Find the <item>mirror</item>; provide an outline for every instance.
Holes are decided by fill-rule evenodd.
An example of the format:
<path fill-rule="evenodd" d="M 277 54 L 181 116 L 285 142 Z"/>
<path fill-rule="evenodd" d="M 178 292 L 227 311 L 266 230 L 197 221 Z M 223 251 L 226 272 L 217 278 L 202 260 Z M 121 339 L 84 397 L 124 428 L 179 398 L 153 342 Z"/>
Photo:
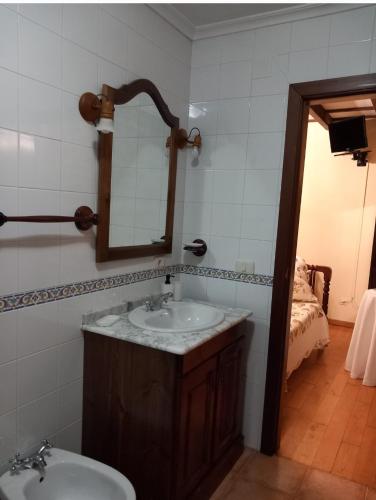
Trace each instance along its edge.
<path fill-rule="evenodd" d="M 110 216 L 109 245 L 111 247 L 158 244 L 164 242 L 166 227 L 166 221 L 168 186 L 169 160 L 166 147 L 166 140 L 170 133 L 170 129 L 161 117 L 158 110 L 153 101 L 147 94 L 141 93 L 125 104 L 116 108 L 114 116 L 114 125 L 112 157 L 111 193 Z"/>
<path fill-rule="evenodd" d="M 102 96 L 113 103 L 113 133 L 99 133 L 99 174 L 98 203 L 97 262 L 120 259 L 147 256 L 171 252 L 172 246 L 177 154 L 176 138 L 179 130 L 179 119 L 171 114 L 167 105 L 153 83 L 148 80 L 137 80 L 118 89 L 103 84 Z M 170 136 L 168 149 L 165 144 Z"/>

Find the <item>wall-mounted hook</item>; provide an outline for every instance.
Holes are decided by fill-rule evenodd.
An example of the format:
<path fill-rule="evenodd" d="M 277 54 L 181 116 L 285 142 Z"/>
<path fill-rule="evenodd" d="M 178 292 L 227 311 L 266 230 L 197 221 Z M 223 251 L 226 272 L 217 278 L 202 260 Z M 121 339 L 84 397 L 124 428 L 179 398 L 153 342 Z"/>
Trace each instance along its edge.
<path fill-rule="evenodd" d="M 185 243 L 183 249 L 187 251 L 190 251 L 193 255 L 198 256 L 202 256 L 206 254 L 207 250 L 207 245 L 205 241 L 201 239 L 195 239 L 192 243 L 186 244 Z"/>

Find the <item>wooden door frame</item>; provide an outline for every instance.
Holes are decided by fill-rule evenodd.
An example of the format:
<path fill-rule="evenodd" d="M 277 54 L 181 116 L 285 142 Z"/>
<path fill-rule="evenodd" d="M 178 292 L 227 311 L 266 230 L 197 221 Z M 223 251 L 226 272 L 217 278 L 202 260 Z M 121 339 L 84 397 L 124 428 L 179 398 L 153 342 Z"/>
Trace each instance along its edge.
<path fill-rule="evenodd" d="M 279 446 L 279 434 L 280 408 L 286 365 L 292 289 L 299 220 L 309 108 L 309 102 L 315 99 L 321 99 L 372 93 L 376 93 L 376 74 L 363 75 L 307 82 L 290 85 L 289 90 L 283 167 L 274 272 L 266 381 L 261 446 L 261 452 L 270 455 L 274 454 Z"/>

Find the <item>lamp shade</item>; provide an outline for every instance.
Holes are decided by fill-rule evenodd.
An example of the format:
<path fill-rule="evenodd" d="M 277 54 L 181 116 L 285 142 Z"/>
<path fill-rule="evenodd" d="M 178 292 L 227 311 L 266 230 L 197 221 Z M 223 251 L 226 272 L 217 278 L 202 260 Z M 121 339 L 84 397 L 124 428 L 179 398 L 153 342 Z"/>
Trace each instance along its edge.
<path fill-rule="evenodd" d="M 199 154 L 199 147 L 197 146 L 193 146 L 192 149 L 192 156 L 193 160 L 198 160 Z"/>

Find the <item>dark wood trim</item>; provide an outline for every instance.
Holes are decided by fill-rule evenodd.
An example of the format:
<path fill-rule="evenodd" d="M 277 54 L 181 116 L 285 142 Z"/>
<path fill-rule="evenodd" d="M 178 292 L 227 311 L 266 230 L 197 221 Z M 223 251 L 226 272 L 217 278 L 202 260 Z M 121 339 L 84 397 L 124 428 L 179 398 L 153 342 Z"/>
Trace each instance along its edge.
<path fill-rule="evenodd" d="M 328 321 L 329 325 L 338 326 L 349 328 L 353 328 L 354 326 L 354 322 L 351 322 L 339 320 L 328 318 Z"/>
<path fill-rule="evenodd" d="M 326 109 L 326 112 L 330 114 L 331 113 L 340 113 L 347 112 L 366 111 L 376 111 L 374 107 L 368 106 L 366 107 L 356 107 L 342 108 L 330 109 Z"/>
<path fill-rule="evenodd" d="M 130 83 L 123 85 L 118 89 L 114 89 L 108 85 L 104 84 L 102 88 L 102 93 L 108 97 L 116 105 L 120 105 L 125 104 L 141 93 L 145 93 L 149 95 L 155 104 L 161 115 L 161 116 L 167 125 L 172 128 L 178 128 L 179 124 L 179 118 L 173 115 L 170 111 L 166 103 L 154 83 L 146 79 L 138 79 Z"/>
<path fill-rule="evenodd" d="M 9 222 L 45 223 L 55 223 L 74 222 L 78 230 L 85 231 L 98 224 L 98 217 L 88 206 L 79 206 L 75 212 L 74 216 L 39 215 L 17 216 L 8 216 L 0 212 L 0 227 Z"/>
<path fill-rule="evenodd" d="M 125 104 L 140 93 L 146 93 L 151 97 L 166 124 L 171 127 L 171 143 L 169 149 L 169 167 L 166 222 L 164 238 L 164 242 L 160 244 L 151 244 L 117 247 L 109 247 L 109 240 L 111 191 L 112 151 L 112 134 L 99 134 L 98 155 L 99 159 L 98 204 L 99 223 L 97 231 L 96 250 L 96 261 L 99 262 L 159 255 L 171 253 L 172 249 L 177 163 L 177 150 L 176 139 L 179 128 L 179 118 L 172 114 L 157 88 L 151 81 L 144 79 L 138 79 L 117 89 L 105 84 L 102 88 L 102 94 L 107 96 L 116 105 Z"/>
<path fill-rule="evenodd" d="M 277 451 L 279 444 L 279 428 L 280 406 L 286 363 L 292 288 L 294 269 L 302 187 L 309 106 L 313 104 L 320 104 L 319 100 L 339 100 L 345 96 L 372 94 L 376 94 L 376 74 L 371 74 L 302 83 L 290 85 L 289 92 L 283 169 L 276 248 L 269 342 L 261 447 L 263 453 L 271 455 Z"/>
<path fill-rule="evenodd" d="M 322 125 L 325 129 L 328 129 L 328 126 L 332 123 L 332 119 L 329 114 L 323 107 L 322 105 L 312 105 L 310 108 L 310 114 L 314 117 L 316 121 Z"/>
<path fill-rule="evenodd" d="M 283 378 L 286 367 L 285 353 L 287 349 L 289 320 L 291 309 L 292 280 L 293 276 L 299 218 L 299 211 L 302 187 L 305 146 L 309 108 L 308 103 L 304 101 L 294 85 L 290 85 L 287 118 L 287 124 L 285 142 L 285 151 L 281 190 L 281 197 L 275 261 L 268 357 L 261 451 L 267 454 L 274 454 L 278 446 L 279 440 L 279 427 L 280 405 L 283 386 Z"/>
<path fill-rule="evenodd" d="M 376 94 L 372 92 L 365 91 L 361 91 L 354 94 L 348 93 L 343 95 L 339 95 L 326 97 L 320 97 L 314 100 L 314 104 L 324 104 L 331 103 L 329 104 L 348 102 L 350 98 L 355 96 L 357 100 L 368 99 L 376 99 Z M 369 80 L 365 80 L 366 87 L 369 87 Z M 358 78 L 357 76 L 353 77 L 346 77 L 349 78 L 353 78 L 354 80 Z M 369 76 L 368 74 L 364 76 Z"/>
<path fill-rule="evenodd" d="M 100 134 L 98 144 L 98 161 L 99 165 L 98 178 L 98 205 L 97 209 L 100 216 L 100 221 L 97 228 L 96 247 L 96 261 L 99 262 L 109 260 L 109 240 L 110 218 L 111 186 L 112 158 L 112 146 L 113 138 L 112 134 Z"/>
<path fill-rule="evenodd" d="M 323 274 L 323 279 L 324 283 L 323 288 L 322 307 L 325 314 L 327 315 L 328 311 L 329 296 L 330 290 L 330 284 L 332 276 L 332 270 L 329 266 L 313 265 L 308 265 L 308 269 L 310 272 L 310 284 L 313 290 L 315 289 L 316 273 L 319 272 Z"/>

